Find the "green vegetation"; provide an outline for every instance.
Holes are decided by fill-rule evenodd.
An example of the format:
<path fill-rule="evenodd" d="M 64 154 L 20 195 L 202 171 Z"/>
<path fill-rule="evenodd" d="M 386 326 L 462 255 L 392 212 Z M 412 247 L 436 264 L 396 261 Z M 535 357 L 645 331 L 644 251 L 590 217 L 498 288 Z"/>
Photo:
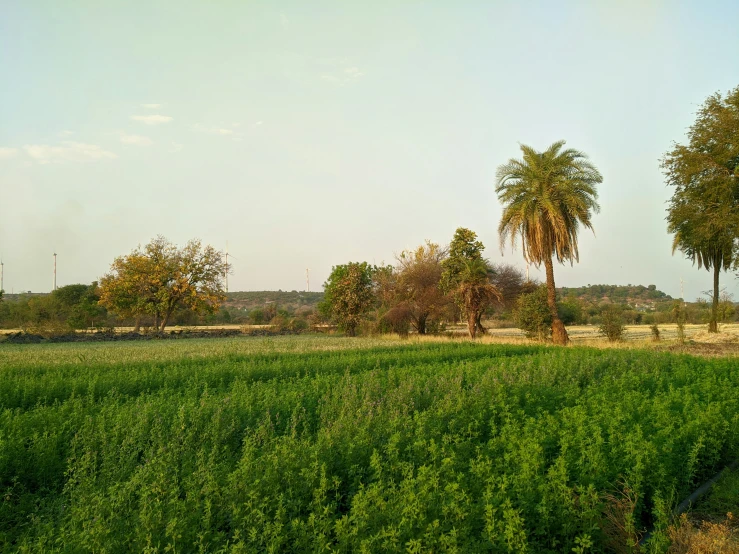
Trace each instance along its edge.
<path fill-rule="evenodd" d="M 611 342 L 614 342 L 622 340 L 625 329 L 620 308 L 616 306 L 609 306 L 602 312 L 602 321 L 599 328 L 599 332 Z"/>
<path fill-rule="evenodd" d="M 374 292 L 375 284 L 373 278 L 378 269 L 364 262 L 360 263 L 351 263 L 333 267 L 331 273 L 324 286 L 325 291 L 324 299 L 318 308 L 324 316 L 331 319 L 350 337 L 355 336 L 361 321 L 374 305 L 376 299 Z"/>
<path fill-rule="evenodd" d="M 739 373 L 734 359 L 703 359 L 652 352 L 444 342 L 413 344 L 334 338 L 292 338 L 84 345 L 0 346 L 0 411 L 1 551 L 26 552 L 256 552 L 566 552 L 601 551 L 606 543 L 624 541 L 603 520 L 613 491 L 629 490 L 638 498 L 628 516 L 638 529 L 656 521 L 658 542 L 665 524 L 658 514 L 739 453 Z"/>
<path fill-rule="evenodd" d="M 739 233 L 739 86 L 725 96 L 717 93 L 709 97 L 698 111 L 696 120 L 688 131 L 688 145 L 677 144 L 663 157 L 662 166 L 667 183 L 675 188 L 668 210 L 668 232 L 674 234 L 673 251 L 679 250 L 689 259 L 708 270 L 713 270 L 713 290 L 711 315 L 708 332 L 718 332 L 719 276 L 721 271 L 730 269 L 736 257 L 736 243 Z"/>

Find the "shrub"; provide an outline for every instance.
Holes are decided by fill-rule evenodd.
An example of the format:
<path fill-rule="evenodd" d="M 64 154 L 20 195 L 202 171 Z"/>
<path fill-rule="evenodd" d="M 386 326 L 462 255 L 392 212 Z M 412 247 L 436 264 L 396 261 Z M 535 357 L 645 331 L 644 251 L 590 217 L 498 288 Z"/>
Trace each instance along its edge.
<path fill-rule="evenodd" d="M 519 328 L 524 331 L 528 338 L 540 340 L 544 340 L 551 335 L 551 328 L 552 318 L 547 303 L 547 292 L 546 285 L 541 285 L 531 293 L 522 294 L 519 298 L 513 311 L 514 320 Z"/>
<path fill-rule="evenodd" d="M 606 337 L 611 342 L 621 341 L 622 340 L 625 329 L 623 322 L 621 310 L 615 306 L 608 306 L 601 312 L 601 323 L 599 327 L 599 333 Z"/>
<path fill-rule="evenodd" d="M 653 342 L 658 342 L 661 340 L 661 336 L 660 331 L 658 325 L 655 323 L 650 326 L 650 328 Z"/>

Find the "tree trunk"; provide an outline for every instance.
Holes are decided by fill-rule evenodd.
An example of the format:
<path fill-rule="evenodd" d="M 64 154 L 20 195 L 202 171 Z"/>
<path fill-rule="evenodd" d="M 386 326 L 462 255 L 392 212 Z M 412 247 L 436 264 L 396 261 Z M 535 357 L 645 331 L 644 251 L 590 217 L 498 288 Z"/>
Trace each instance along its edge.
<path fill-rule="evenodd" d="M 476 315 L 473 310 L 467 308 L 467 314 L 468 332 L 471 339 L 475 339 L 476 335 L 477 327 L 477 319 Z"/>
<path fill-rule="evenodd" d="M 482 335 L 486 335 L 487 329 L 482 325 L 481 320 L 483 315 L 484 315 L 482 310 L 477 313 L 476 320 L 476 328 L 478 332 Z"/>
<path fill-rule="evenodd" d="M 169 309 L 166 313 L 162 318 L 161 327 L 159 332 L 164 333 L 166 325 L 167 325 L 173 311 L 173 309 Z"/>
<path fill-rule="evenodd" d="M 135 320 L 135 325 L 133 331 L 135 333 L 139 333 L 140 329 L 141 322 L 141 318 L 140 314 L 137 314 Z"/>
<path fill-rule="evenodd" d="M 553 272 L 553 263 L 551 257 L 544 260 L 546 272 L 547 301 L 552 319 L 552 339 L 555 344 L 566 345 L 569 341 L 568 335 L 564 325 L 558 315 L 556 303 L 556 291 Z"/>
<path fill-rule="evenodd" d="M 713 294 L 711 316 L 708 329 L 709 333 L 718 333 L 718 315 L 719 293 L 719 276 L 721 268 L 721 265 L 717 259 L 714 259 Z"/>
<path fill-rule="evenodd" d="M 417 330 L 419 335 L 425 335 L 426 333 L 426 321 L 428 316 L 424 314 L 424 315 L 419 316 L 417 320 Z"/>

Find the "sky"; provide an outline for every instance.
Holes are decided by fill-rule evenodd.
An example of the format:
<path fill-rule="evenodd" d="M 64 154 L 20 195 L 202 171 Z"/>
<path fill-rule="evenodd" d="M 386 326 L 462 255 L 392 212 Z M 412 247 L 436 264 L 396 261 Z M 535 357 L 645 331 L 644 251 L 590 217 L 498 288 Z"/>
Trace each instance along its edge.
<path fill-rule="evenodd" d="M 665 185 L 658 161 L 674 142 L 682 142 L 700 104 L 711 94 L 739 86 L 739 3 L 731 1 L 434 2 L 396 1 L 98 1 L 0 0 L 0 245 L 6 290 L 44 292 L 52 288 L 53 252 L 58 254 L 58 285 L 97 280 L 115 259 L 160 234 L 181 246 L 193 237 L 230 253 L 229 290 L 304 290 L 309 267 L 311 290 L 319 290 L 334 265 L 355 261 L 392 264 L 396 254 L 427 241 L 448 244 L 458 226 L 476 231 L 492 261 L 526 267 L 520 249 L 500 248 L 497 228 L 502 211 L 494 190 L 496 167 L 519 154 L 519 143 L 543 150 L 558 139 L 587 154 L 605 178 L 599 188 L 600 213 L 593 218 L 595 233 L 580 232 L 580 263 L 555 267 L 557 286 L 597 284 L 651 284 L 673 296 L 694 299 L 712 287 L 711 274 L 671 251 L 672 237 L 666 232 L 665 209 L 672 190 Z M 721 282 L 739 299 L 739 280 L 727 272 Z M 531 268 L 531 276 L 544 280 L 543 269 Z"/>

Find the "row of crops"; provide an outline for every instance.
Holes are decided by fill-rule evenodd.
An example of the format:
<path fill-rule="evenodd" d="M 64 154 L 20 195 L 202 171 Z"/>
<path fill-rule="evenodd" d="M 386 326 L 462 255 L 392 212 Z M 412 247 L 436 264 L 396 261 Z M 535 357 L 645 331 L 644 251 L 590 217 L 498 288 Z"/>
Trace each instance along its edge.
<path fill-rule="evenodd" d="M 608 498 L 637 498 L 625 526 L 662 525 L 672 503 L 739 454 L 739 364 L 729 359 L 702 359 L 654 352 L 439 343 L 331 349 L 337 339 L 315 339 L 316 347 L 274 348 L 274 342 L 249 339 L 229 342 L 236 347 L 208 355 L 204 341 L 192 341 L 186 356 L 138 356 L 122 345 L 104 352 L 84 344 L 39 354 L 36 346 L 0 348 L 0 543 L 6 552 L 597 552 L 628 538 L 615 535 Z M 664 546 L 658 531 L 650 549 L 657 552 Z"/>

